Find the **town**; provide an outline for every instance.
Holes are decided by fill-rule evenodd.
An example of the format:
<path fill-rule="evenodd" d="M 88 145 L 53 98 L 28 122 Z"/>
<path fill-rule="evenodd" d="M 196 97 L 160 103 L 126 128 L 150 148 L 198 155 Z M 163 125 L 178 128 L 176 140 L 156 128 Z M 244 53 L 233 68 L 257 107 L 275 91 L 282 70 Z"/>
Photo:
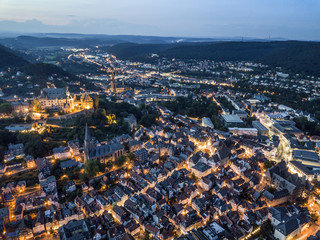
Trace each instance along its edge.
<path fill-rule="evenodd" d="M 153 64 L 119 59 L 114 55 L 97 47 L 93 49 L 64 48 L 59 50 L 66 56 L 59 64 L 71 63 L 85 70 L 75 78 L 52 73 L 42 84 L 32 84 L 33 76 L 12 68 L 0 72 L 1 156 L 3 160 L 0 165 L 1 185 L 0 233 L 3 239 L 107 239 L 111 240 L 144 239 L 212 240 L 217 239 L 320 239 L 319 211 L 320 207 L 320 131 L 319 112 L 309 107 L 308 102 L 319 99 L 320 86 L 317 77 L 286 73 L 280 68 L 274 69 L 261 63 L 247 62 L 224 62 L 170 59 L 152 55 Z M 294 94 L 296 99 L 289 99 L 282 91 Z"/>

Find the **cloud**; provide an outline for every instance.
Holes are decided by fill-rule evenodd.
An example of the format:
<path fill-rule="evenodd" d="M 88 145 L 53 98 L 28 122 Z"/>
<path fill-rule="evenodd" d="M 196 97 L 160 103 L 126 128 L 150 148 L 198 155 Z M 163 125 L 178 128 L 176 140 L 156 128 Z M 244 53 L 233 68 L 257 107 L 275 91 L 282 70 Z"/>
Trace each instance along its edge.
<path fill-rule="evenodd" d="M 144 35 L 163 36 L 186 37 L 233 37 L 237 36 L 259 38 L 268 38 L 269 35 L 273 38 L 283 38 L 299 40 L 320 40 L 320 26 L 311 24 L 299 26 L 295 25 L 277 24 L 269 23 L 259 24 L 252 22 L 249 24 L 239 23 L 211 22 L 195 23 L 185 24 L 181 26 L 177 23 L 172 22 L 169 26 L 146 24 L 136 24 L 109 18 L 98 18 L 80 19 L 73 15 L 68 15 L 69 19 L 68 23 L 59 25 L 46 24 L 37 19 L 33 19 L 22 22 L 7 20 L 0 21 L 0 32 L 5 33 L 29 34 L 32 33 L 71 33 L 94 34 L 127 35 Z"/>
<path fill-rule="evenodd" d="M 59 33 L 75 33 L 98 34 L 130 34 L 134 35 L 141 34 L 150 34 L 151 32 L 156 33 L 157 28 L 151 25 L 133 24 L 112 19 L 97 19 L 75 20 L 71 20 L 68 24 L 62 25 L 53 25 L 45 24 L 37 19 L 33 19 L 22 22 L 12 21 L 8 20 L 0 21 L 0 26 L 1 32 L 12 33 L 46 33 L 50 32 Z"/>

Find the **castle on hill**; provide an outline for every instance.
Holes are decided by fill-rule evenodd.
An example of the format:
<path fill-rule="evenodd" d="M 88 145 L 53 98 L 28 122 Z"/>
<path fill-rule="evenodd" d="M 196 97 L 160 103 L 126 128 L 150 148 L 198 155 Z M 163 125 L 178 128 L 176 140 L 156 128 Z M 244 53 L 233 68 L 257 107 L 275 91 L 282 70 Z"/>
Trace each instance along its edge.
<path fill-rule="evenodd" d="M 73 95 L 69 92 L 68 88 L 44 88 L 41 92 L 39 99 L 39 103 L 42 109 L 47 109 L 62 110 L 66 112 L 72 112 L 74 111 L 93 108 L 93 100 L 91 96 L 90 96 L 86 93 L 80 94 L 82 95 L 73 94 Z"/>

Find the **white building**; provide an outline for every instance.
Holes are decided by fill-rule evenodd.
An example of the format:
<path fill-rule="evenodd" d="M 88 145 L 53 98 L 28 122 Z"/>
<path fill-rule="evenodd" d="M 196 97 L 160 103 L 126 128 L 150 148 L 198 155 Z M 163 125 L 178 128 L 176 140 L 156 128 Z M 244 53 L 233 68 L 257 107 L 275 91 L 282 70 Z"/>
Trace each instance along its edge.
<path fill-rule="evenodd" d="M 203 120 L 202 121 L 201 126 L 206 127 L 212 128 L 213 130 L 214 126 L 210 118 L 205 117 L 201 119 Z"/>
<path fill-rule="evenodd" d="M 258 130 L 255 128 L 239 128 L 235 127 L 233 128 L 229 128 L 229 132 L 234 134 L 235 135 L 246 135 L 257 136 L 258 134 Z"/>

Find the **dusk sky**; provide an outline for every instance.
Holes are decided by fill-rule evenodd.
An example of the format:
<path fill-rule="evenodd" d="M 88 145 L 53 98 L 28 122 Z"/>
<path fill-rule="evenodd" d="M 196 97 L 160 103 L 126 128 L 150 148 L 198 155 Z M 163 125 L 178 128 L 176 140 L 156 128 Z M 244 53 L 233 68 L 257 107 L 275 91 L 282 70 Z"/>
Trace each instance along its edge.
<path fill-rule="evenodd" d="M 279 38 L 306 40 L 320 40 L 320 0 L 303 1 L 299 0 L 155 0 L 44 0 L 0 0 L 0 32 L 63 32 L 109 34 L 121 34 L 198 37 L 245 37 L 268 38 Z"/>

